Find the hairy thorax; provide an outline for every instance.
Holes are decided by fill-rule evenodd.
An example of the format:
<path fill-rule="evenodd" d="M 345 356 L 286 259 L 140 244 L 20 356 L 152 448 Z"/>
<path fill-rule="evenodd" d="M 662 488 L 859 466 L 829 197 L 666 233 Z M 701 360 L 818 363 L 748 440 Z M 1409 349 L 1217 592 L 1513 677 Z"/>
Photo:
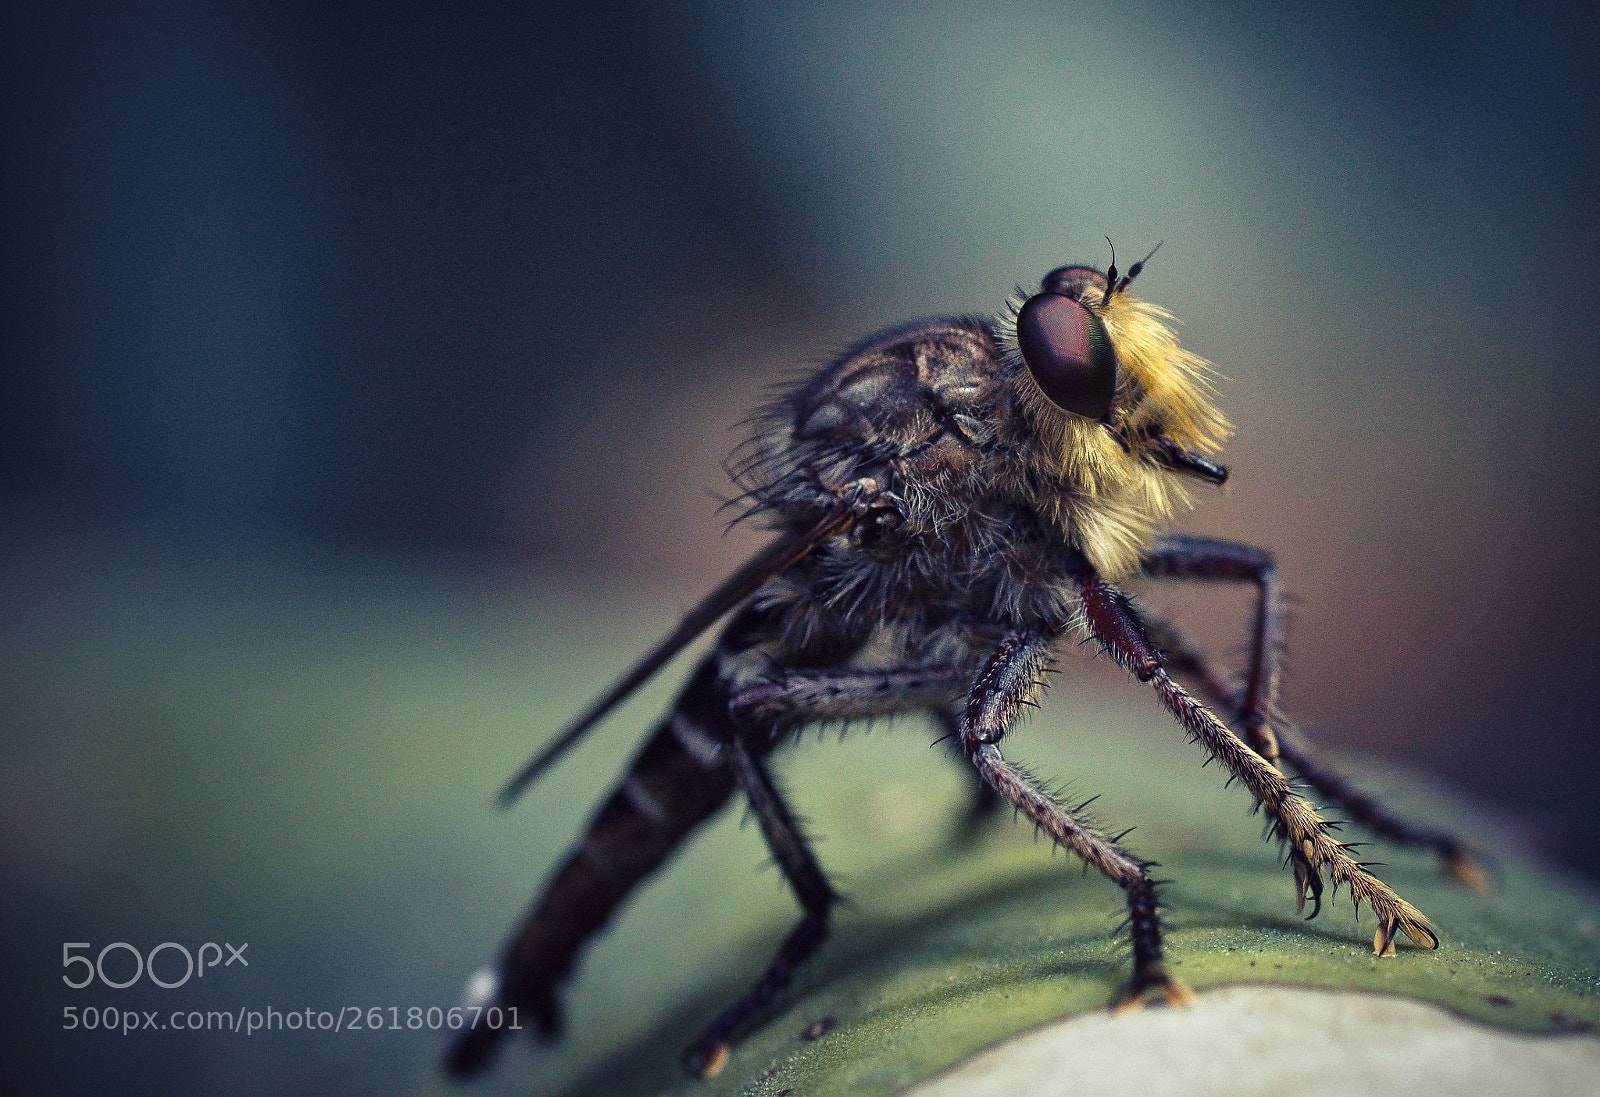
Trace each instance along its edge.
<path fill-rule="evenodd" d="M 975 320 L 919 326 L 913 339 L 902 329 L 890 330 L 849 351 L 810 384 L 771 407 L 741 474 L 761 510 L 793 528 L 845 497 L 859 514 L 851 528 L 827 542 L 767 596 L 789 602 L 792 640 L 820 633 L 901 638 L 894 645 L 912 656 L 951 657 L 957 648 L 981 648 L 1006 629 L 1028 621 L 1063 620 L 1071 612 L 1070 577 L 1083 560 L 1054 516 L 1040 511 L 1028 494 L 1021 455 L 1005 438 L 1025 412 L 1010 399 L 1005 382 L 1006 364 L 991 328 Z"/>

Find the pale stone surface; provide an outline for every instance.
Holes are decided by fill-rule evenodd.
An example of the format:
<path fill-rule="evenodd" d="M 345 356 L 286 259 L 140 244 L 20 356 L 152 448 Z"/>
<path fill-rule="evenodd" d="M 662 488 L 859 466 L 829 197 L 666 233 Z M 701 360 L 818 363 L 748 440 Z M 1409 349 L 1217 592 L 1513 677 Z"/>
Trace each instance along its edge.
<path fill-rule="evenodd" d="M 1295 987 L 1233 986 L 1201 993 L 1191 1009 L 1147 1009 L 1123 1015 L 1097 1011 L 1026 1033 L 990 1049 L 908 1091 L 901 1097 L 1066 1097 L 1148 1093 L 1171 1097 L 1354 1097 L 1363 1094 L 1469 1094 L 1473 1097 L 1593 1097 L 1600 1092 L 1600 1040 L 1591 1035 L 1537 1036 L 1493 1030 L 1433 1006 L 1407 999 Z"/>

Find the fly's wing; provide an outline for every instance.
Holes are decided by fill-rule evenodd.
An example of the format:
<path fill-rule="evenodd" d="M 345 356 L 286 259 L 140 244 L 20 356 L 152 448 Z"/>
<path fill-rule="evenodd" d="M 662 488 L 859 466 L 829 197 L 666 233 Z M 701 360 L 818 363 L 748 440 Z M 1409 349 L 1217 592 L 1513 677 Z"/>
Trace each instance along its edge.
<path fill-rule="evenodd" d="M 839 506 L 807 530 L 781 535 L 724 581 L 683 618 L 677 627 L 545 748 L 532 758 L 506 785 L 497 799 L 501 807 L 508 807 L 535 780 L 609 712 L 707 628 L 769 580 L 793 566 L 819 544 L 850 523 L 850 510 Z"/>

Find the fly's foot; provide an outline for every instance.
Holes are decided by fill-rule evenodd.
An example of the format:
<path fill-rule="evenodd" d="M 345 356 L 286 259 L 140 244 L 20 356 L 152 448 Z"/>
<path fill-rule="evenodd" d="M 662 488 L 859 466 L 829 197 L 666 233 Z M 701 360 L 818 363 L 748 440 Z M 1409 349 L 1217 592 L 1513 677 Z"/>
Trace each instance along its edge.
<path fill-rule="evenodd" d="M 1291 852 L 1290 859 L 1293 869 L 1296 889 L 1297 911 L 1304 912 L 1308 895 L 1313 903 L 1312 913 L 1307 916 L 1307 920 L 1314 919 L 1320 912 L 1324 885 L 1320 869 L 1310 858 L 1316 854 L 1312 843 L 1304 842 L 1299 849 Z"/>
<path fill-rule="evenodd" d="M 716 1076 L 724 1069 L 731 1055 L 731 1046 L 724 1040 L 702 1038 L 685 1050 L 681 1058 L 682 1065 L 686 1072 L 697 1078 L 708 1079 Z"/>
<path fill-rule="evenodd" d="M 1191 1005 L 1194 1000 L 1194 993 L 1185 983 L 1170 976 L 1160 963 L 1150 965 L 1148 970 L 1137 974 L 1125 993 L 1112 1007 L 1112 1012 L 1119 1015 L 1131 1012 L 1151 1004 L 1153 995 L 1171 1006 L 1182 1008 Z"/>
<path fill-rule="evenodd" d="M 1398 899 L 1398 908 L 1386 914 L 1380 914 L 1379 925 L 1374 934 L 1373 943 L 1374 954 L 1383 957 L 1396 957 L 1395 941 L 1401 932 L 1418 947 L 1429 949 L 1438 949 L 1439 940 L 1428 919 L 1408 903 Z"/>
<path fill-rule="evenodd" d="M 1348 887 L 1358 912 L 1363 901 L 1369 903 L 1380 924 L 1374 936 L 1374 952 L 1377 956 L 1396 956 L 1394 944 L 1396 936 L 1403 933 L 1416 947 L 1435 950 L 1439 944 L 1438 936 L 1426 916 L 1357 863 L 1345 861 L 1328 865 L 1335 885 L 1343 884 Z"/>
<path fill-rule="evenodd" d="M 1444 854 L 1444 870 L 1448 876 L 1472 890 L 1481 893 L 1491 890 L 1491 881 L 1487 872 L 1469 852 L 1452 841 L 1451 847 Z"/>
<path fill-rule="evenodd" d="M 1325 875 L 1336 893 L 1340 886 L 1346 886 L 1358 913 L 1363 903 L 1370 905 L 1380 925 L 1373 942 L 1376 955 L 1393 957 L 1395 935 L 1402 933 L 1420 948 L 1437 949 L 1439 941 L 1427 917 L 1350 856 L 1349 848 L 1330 837 L 1328 824 L 1321 820 L 1306 801 L 1290 793 L 1281 798 L 1272 813 L 1277 816 L 1276 832 L 1286 840 L 1294 869 L 1298 901 L 1302 909 L 1309 893 L 1319 908 Z"/>

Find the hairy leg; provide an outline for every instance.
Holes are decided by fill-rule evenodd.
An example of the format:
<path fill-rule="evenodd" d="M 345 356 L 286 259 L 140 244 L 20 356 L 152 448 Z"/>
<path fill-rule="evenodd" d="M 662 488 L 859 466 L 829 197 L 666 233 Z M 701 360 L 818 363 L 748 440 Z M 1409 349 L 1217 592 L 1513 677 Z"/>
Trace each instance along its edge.
<path fill-rule="evenodd" d="M 778 996 L 788 987 L 800 966 L 813 954 L 827 936 L 831 908 L 839 900 L 786 803 L 760 758 L 747 747 L 742 737 L 735 737 L 730 747 L 734 772 L 766 841 L 804 911 L 801 920 L 786 937 L 764 975 L 748 991 L 707 1026 L 681 1057 L 685 1069 L 698 1077 L 710 1077 L 720 1072 L 727 1060 L 731 1040 L 761 1020 Z"/>
<path fill-rule="evenodd" d="M 1448 875 L 1479 891 L 1489 886 L 1488 876 L 1464 841 L 1453 834 L 1402 820 L 1319 757 L 1311 743 L 1291 725 L 1280 722 L 1276 732 L 1283 760 L 1324 798 L 1373 834 L 1401 845 L 1433 850 L 1440 858 Z M 1192 680 L 1208 700 L 1224 712 L 1239 712 L 1243 703 L 1242 694 L 1213 672 L 1205 658 L 1171 622 L 1147 620 L 1153 644 L 1163 653 L 1167 670 Z"/>
<path fill-rule="evenodd" d="M 1357 907 L 1363 902 L 1370 904 L 1380 923 L 1374 937 L 1374 951 L 1382 956 L 1392 954 L 1395 935 L 1402 932 L 1418 946 L 1437 948 L 1438 939 L 1426 917 L 1351 858 L 1345 846 L 1335 840 L 1311 804 L 1296 793 L 1280 771 L 1249 746 L 1170 677 L 1143 622 L 1121 591 L 1092 573 L 1077 580 L 1088 629 L 1120 664 L 1155 689 L 1161 700 L 1194 739 L 1247 786 L 1273 821 L 1274 832 L 1285 842 L 1295 871 L 1298 901 L 1302 909 L 1308 892 L 1319 905 L 1324 871 L 1335 886 L 1346 885 Z"/>
<path fill-rule="evenodd" d="M 729 710 L 742 726 L 755 727 L 790 726 L 802 723 L 863 719 L 947 705 L 971 683 L 970 671 L 951 664 L 881 668 L 816 669 L 787 670 L 745 686 L 733 695 Z"/>
<path fill-rule="evenodd" d="M 972 844 L 1005 802 L 990 783 L 975 769 L 966 767 L 963 771 L 970 775 L 971 789 L 966 807 L 952 837 L 952 842 L 958 846 Z M 960 743 L 961 737 L 961 718 L 957 710 L 950 706 L 940 706 L 930 711 L 942 734 L 942 739 Z"/>
<path fill-rule="evenodd" d="M 1034 781 L 1003 757 L 997 743 L 976 743 L 971 750 L 972 764 L 997 793 L 1053 839 L 1117 884 L 1125 891 L 1134 969 L 1132 979 L 1117 1008 L 1130 1008 L 1143 1002 L 1148 992 L 1156 990 L 1176 1005 L 1186 1005 L 1193 999 L 1188 987 L 1167 975 L 1163 961 L 1162 936 L 1155 885 L 1148 874 L 1151 863 L 1130 854 L 1043 791 Z"/>
<path fill-rule="evenodd" d="M 1193 998 L 1188 988 L 1168 975 L 1163 964 L 1162 931 L 1154 882 L 1148 877 L 1151 864 L 1132 855 L 1041 789 L 1038 784 L 1003 757 L 997 743 L 1015 716 L 1039 689 L 1050 651 L 1060 632 L 1024 629 L 1004 639 L 970 692 L 962 726 L 962 741 L 976 770 L 990 787 L 1060 845 L 1067 848 L 1122 888 L 1126 897 L 1134 974 L 1118 1008 L 1138 1006 L 1153 989 L 1175 1004 L 1187 1004 Z"/>
<path fill-rule="evenodd" d="M 1243 686 L 1233 707 L 1245 742 L 1273 766 L 1279 765 L 1281 752 L 1270 716 L 1277 692 L 1283 636 L 1283 595 L 1271 556 L 1266 551 L 1240 543 L 1190 536 L 1169 536 L 1158 539 L 1143 560 L 1144 571 L 1151 577 L 1195 581 L 1251 583 L 1258 589 L 1252 621 L 1250 645 Z"/>
<path fill-rule="evenodd" d="M 737 720 L 748 727 L 790 725 L 801 722 L 860 719 L 891 715 L 925 706 L 948 739 L 960 740 L 960 715 L 953 699 L 968 689 L 972 679 L 971 670 L 946 664 L 881 668 L 817 669 L 788 670 L 747 686 L 735 694 L 729 707 Z M 955 836 L 956 842 L 970 842 L 1002 803 L 992 787 L 973 771 L 973 793 Z"/>

